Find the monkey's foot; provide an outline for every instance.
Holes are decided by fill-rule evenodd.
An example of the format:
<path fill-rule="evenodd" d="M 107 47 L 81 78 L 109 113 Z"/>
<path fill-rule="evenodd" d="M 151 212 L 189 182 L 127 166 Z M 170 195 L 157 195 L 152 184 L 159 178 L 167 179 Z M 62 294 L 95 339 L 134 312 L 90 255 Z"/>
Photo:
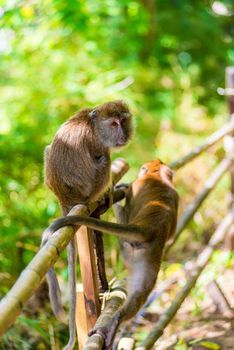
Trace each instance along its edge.
<path fill-rule="evenodd" d="M 107 326 L 99 327 L 95 328 L 89 332 L 89 336 L 96 334 L 100 335 L 104 340 L 104 345 L 102 349 L 103 350 L 107 350 L 111 349 L 114 339 L 116 333 L 118 328 L 119 323 L 117 320 L 113 319 L 111 322 L 111 324 Z"/>
<path fill-rule="evenodd" d="M 99 203 L 98 206 L 92 214 L 93 217 L 97 217 L 98 218 L 103 214 L 112 206 L 113 202 L 113 188 L 109 189 L 108 190 L 104 195 L 98 202 Z"/>

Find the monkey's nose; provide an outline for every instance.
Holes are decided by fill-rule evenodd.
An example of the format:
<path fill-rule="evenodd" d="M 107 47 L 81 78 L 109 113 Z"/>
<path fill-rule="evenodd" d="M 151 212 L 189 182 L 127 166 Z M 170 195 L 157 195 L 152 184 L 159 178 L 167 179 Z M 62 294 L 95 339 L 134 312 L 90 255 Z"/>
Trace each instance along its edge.
<path fill-rule="evenodd" d="M 123 146 L 126 142 L 126 138 L 123 136 L 121 137 L 117 140 L 117 145 L 119 146 Z"/>

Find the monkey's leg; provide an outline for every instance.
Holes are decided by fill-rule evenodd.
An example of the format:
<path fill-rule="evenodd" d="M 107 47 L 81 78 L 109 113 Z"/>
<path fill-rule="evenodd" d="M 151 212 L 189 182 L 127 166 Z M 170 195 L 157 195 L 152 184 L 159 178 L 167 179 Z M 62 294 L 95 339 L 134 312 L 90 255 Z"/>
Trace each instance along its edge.
<path fill-rule="evenodd" d="M 108 323 L 108 325 L 102 327 L 94 328 L 90 333 L 89 331 L 89 336 L 93 335 L 94 334 L 98 334 L 102 336 L 104 340 L 104 345 L 103 350 L 109 350 L 112 346 L 115 336 L 120 325 L 122 321 L 129 319 L 136 314 L 138 310 L 142 304 L 142 296 L 140 292 L 136 292 L 135 295 L 131 295 L 131 300 L 129 297 L 126 301 L 122 308 L 116 312 L 114 316 Z M 131 311 L 128 308 L 130 307 Z"/>
<path fill-rule="evenodd" d="M 67 345 L 65 346 L 63 350 L 70 350 L 74 347 L 76 339 L 75 317 L 76 305 L 76 265 L 77 257 L 76 242 L 74 237 L 73 237 L 68 246 L 68 270 L 69 276 L 70 298 L 69 319 L 69 341 Z"/>
<path fill-rule="evenodd" d="M 90 332 L 90 336 L 91 335 L 96 333 L 99 334 L 104 338 L 105 342 L 103 350 L 107 350 L 110 349 L 112 345 L 117 331 L 119 326 L 122 322 L 127 320 L 131 318 L 136 314 L 146 301 L 147 298 L 154 286 L 158 272 L 158 268 L 155 270 L 153 264 L 149 263 L 137 263 L 133 268 L 131 279 L 130 281 L 128 297 L 123 306 L 116 313 L 107 326 L 103 327 L 95 328 Z"/>

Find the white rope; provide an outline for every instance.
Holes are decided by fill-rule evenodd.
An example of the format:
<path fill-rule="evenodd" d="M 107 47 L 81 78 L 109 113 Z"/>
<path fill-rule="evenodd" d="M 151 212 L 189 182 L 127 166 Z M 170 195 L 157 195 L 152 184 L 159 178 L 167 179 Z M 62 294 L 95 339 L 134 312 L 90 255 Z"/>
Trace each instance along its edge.
<path fill-rule="evenodd" d="M 105 307 L 107 301 L 111 300 L 111 299 L 116 297 L 120 298 L 124 300 L 126 300 L 127 296 L 126 292 L 125 292 L 122 290 L 115 289 L 111 290 L 111 286 L 112 286 L 116 279 L 117 278 L 115 278 L 111 280 L 109 284 L 109 290 L 105 291 L 104 293 L 100 293 L 99 296 L 99 297 L 102 302 L 101 311 L 103 311 Z"/>

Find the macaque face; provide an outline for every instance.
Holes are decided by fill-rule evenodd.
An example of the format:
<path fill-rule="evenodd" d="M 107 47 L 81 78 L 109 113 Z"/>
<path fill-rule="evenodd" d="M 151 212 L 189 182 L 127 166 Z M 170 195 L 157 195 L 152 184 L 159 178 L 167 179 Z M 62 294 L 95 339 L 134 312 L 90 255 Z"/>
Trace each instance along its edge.
<path fill-rule="evenodd" d="M 141 168 L 138 175 L 138 178 L 140 178 L 145 175 L 148 174 L 158 173 L 161 170 L 163 163 L 159 160 L 158 159 L 153 161 L 145 163 Z"/>
<path fill-rule="evenodd" d="M 99 137 L 107 148 L 116 148 L 124 146 L 130 139 L 132 135 L 133 131 L 133 126 L 132 115 L 129 110 L 127 105 L 121 101 L 116 101 L 104 105 L 100 107 L 102 108 L 97 108 L 91 112 L 91 117 L 95 126 L 95 132 Z"/>

